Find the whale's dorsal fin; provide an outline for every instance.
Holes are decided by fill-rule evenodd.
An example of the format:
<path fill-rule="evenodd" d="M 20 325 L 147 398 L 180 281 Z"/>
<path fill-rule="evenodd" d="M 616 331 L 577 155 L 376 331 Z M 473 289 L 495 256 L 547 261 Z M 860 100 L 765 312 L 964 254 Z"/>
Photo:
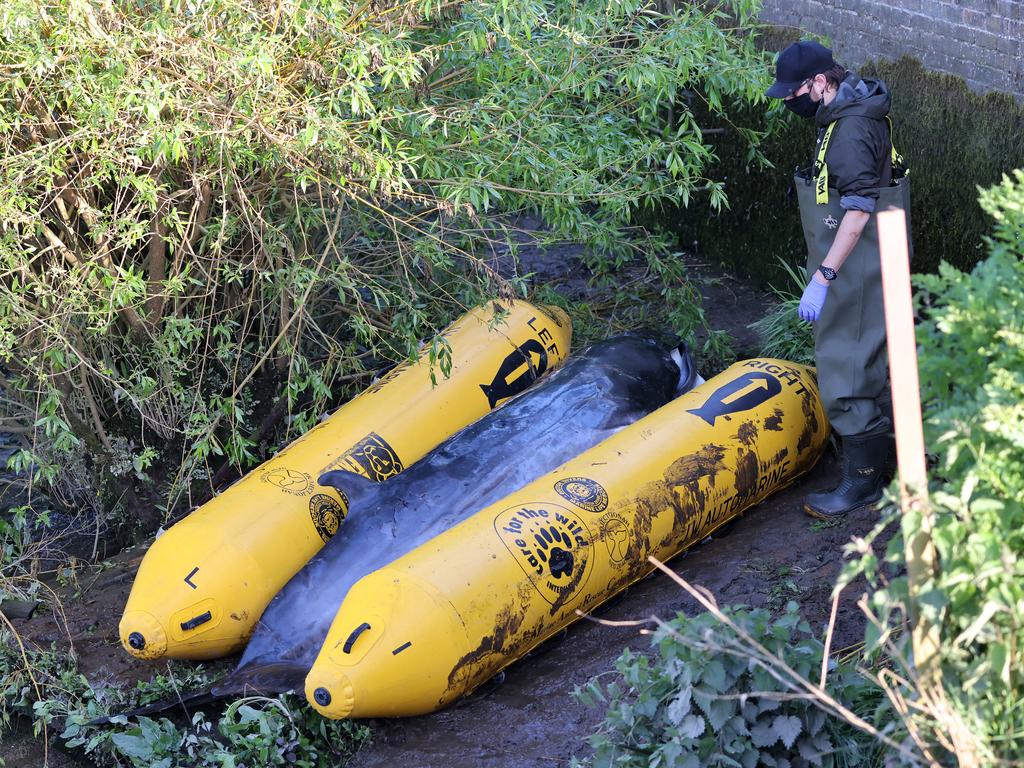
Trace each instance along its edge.
<path fill-rule="evenodd" d="M 359 505 L 360 500 L 364 498 L 380 485 L 360 474 L 345 470 L 333 470 L 320 475 L 317 482 L 321 485 L 331 487 L 338 491 L 347 501 L 349 510 Z"/>

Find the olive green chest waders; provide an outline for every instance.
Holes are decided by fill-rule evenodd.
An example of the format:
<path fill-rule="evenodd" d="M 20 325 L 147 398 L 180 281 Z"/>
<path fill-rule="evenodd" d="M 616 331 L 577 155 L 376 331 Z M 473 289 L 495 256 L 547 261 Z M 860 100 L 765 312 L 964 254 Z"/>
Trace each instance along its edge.
<path fill-rule="evenodd" d="M 877 218 L 873 212 L 854 249 L 843 264 L 837 279 L 830 284 L 822 312 L 814 327 L 818 384 L 828 417 L 834 430 L 842 436 L 879 432 L 888 426 L 879 409 L 879 401 L 888 400 L 888 371 Z M 826 130 L 819 147 L 813 174 L 796 174 L 795 181 L 803 230 L 808 248 L 807 279 L 811 278 L 829 251 L 844 215 L 838 191 L 827 186 L 828 172 L 824 159 L 833 123 Z M 905 175 L 880 190 L 875 213 L 899 207 L 906 213 L 908 244 L 910 240 L 910 177 Z M 893 167 L 902 166 L 902 160 L 893 150 Z"/>

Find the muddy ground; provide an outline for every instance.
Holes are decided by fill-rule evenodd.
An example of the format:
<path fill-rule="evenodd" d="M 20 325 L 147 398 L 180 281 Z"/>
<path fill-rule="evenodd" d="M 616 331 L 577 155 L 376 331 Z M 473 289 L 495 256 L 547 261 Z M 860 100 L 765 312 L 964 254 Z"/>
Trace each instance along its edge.
<path fill-rule="evenodd" d="M 374 741 L 355 757 L 354 767 L 365 768 L 406 765 L 422 768 L 536 768 L 566 765 L 573 755 L 586 755 L 585 736 L 594 731 L 604 713 L 582 707 L 570 695 L 573 687 L 609 670 L 625 646 L 643 650 L 648 642 L 635 628 L 613 627 L 582 621 L 537 655 L 508 669 L 504 683 L 451 709 L 430 716 L 394 721 L 373 721 Z M 723 605 L 740 603 L 780 610 L 788 600 L 796 600 L 812 626 L 823 629 L 829 617 L 831 589 L 840 566 L 842 545 L 853 535 L 868 532 L 877 513 L 862 510 L 837 528 L 816 525 L 800 511 L 800 500 L 805 493 L 828 486 L 836 466 L 830 451 L 808 476 L 756 507 L 710 539 L 670 563 L 672 568 L 691 583 L 708 588 Z M 154 673 L 154 666 L 135 661 L 120 649 L 116 625 L 144 550 L 140 547 L 120 554 L 101 569 L 84 568 L 69 585 L 59 586 L 67 621 L 46 610 L 14 623 L 22 637 L 36 646 L 66 649 L 71 641 L 81 669 L 97 685 L 129 685 Z M 758 341 L 746 325 L 762 316 L 771 303 L 767 292 L 757 290 L 718 267 L 691 261 L 691 277 L 700 283 L 711 327 L 731 333 L 739 357 L 756 354 Z M 680 610 L 691 614 L 697 608 L 669 578 L 659 573 L 633 586 L 624 596 L 598 613 L 599 618 L 616 620 L 674 616 Z M 573 248 L 545 255 L 526 247 L 521 257 L 537 280 L 557 284 L 572 298 L 586 291 Z M 39 741 L 23 729 L 7 736 L 0 752 L 7 765 L 28 768 L 43 764 Z M 864 626 L 855 604 L 857 590 L 849 588 L 840 606 L 834 649 L 860 641 Z M 51 739 L 50 766 L 85 765 L 53 748 Z"/>

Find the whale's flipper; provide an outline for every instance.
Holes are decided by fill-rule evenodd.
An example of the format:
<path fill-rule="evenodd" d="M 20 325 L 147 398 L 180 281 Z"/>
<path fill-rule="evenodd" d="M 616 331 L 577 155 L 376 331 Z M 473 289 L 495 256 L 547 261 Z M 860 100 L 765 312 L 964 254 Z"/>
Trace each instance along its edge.
<path fill-rule="evenodd" d="M 347 502 L 349 511 L 360 506 L 360 500 L 366 498 L 375 489 L 379 487 L 380 483 L 376 483 L 357 473 L 345 470 L 333 470 L 320 475 L 317 481 L 319 485 L 331 487 L 338 491 Z"/>

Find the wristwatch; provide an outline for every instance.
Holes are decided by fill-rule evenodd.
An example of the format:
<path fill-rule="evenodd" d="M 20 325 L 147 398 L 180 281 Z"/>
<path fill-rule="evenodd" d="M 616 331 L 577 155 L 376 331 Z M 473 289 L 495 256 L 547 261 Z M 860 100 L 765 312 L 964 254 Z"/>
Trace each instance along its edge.
<path fill-rule="evenodd" d="M 836 270 L 822 265 L 818 267 L 818 271 L 821 272 L 824 277 L 827 281 L 833 281 L 837 278 L 838 274 Z"/>

